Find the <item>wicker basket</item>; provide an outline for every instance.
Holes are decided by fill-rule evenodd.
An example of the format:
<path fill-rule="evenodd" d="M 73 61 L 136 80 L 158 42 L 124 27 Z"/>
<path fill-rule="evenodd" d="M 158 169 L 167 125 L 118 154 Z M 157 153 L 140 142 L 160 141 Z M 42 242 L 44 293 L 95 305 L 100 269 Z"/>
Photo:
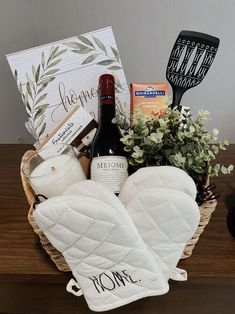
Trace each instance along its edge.
<path fill-rule="evenodd" d="M 35 233 L 39 236 L 41 243 L 43 247 L 49 255 L 52 260 L 56 265 L 59 270 L 65 272 L 70 270 L 62 254 L 52 246 L 42 231 L 36 223 L 33 216 L 33 204 L 35 200 L 35 195 L 27 179 L 21 171 L 21 177 L 24 190 L 28 201 L 30 205 L 30 208 L 28 214 L 28 218 L 29 222 L 33 228 Z M 200 211 L 201 217 L 198 228 L 193 236 L 186 245 L 181 259 L 184 259 L 190 257 L 195 246 L 198 241 L 200 236 L 203 232 L 206 225 L 209 223 L 211 216 L 215 209 L 217 204 L 216 200 L 212 200 L 205 203 L 199 207 Z M 26 160 L 33 155 L 36 151 L 30 150 L 25 153 L 22 159 L 21 164 L 21 170 Z M 85 169 L 85 172 L 87 172 L 87 161 L 82 161 L 83 168 Z"/>

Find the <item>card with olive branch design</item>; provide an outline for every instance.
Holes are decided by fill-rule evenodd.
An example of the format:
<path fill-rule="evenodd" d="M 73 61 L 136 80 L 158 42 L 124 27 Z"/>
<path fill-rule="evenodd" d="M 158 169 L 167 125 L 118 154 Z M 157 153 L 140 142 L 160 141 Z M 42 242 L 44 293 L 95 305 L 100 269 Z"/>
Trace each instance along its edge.
<path fill-rule="evenodd" d="M 16 81 L 18 89 L 22 97 L 23 103 L 28 116 L 28 120 L 25 124 L 27 129 L 37 141 L 41 142 L 45 138 L 47 134 L 51 133 L 57 126 L 75 106 L 79 105 L 83 107 L 97 120 L 98 106 L 97 89 L 98 79 L 101 74 L 110 73 L 114 75 L 116 84 L 116 97 L 117 111 L 125 116 L 129 117 L 129 91 L 121 60 L 111 26 L 99 30 L 45 45 L 7 55 L 7 59 Z"/>

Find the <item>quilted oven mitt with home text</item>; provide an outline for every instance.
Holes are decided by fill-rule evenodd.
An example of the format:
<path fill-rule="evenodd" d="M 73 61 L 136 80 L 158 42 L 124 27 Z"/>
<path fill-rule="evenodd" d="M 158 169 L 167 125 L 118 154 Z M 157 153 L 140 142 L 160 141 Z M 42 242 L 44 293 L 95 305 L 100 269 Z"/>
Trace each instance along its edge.
<path fill-rule="evenodd" d="M 110 310 L 144 297 L 160 295 L 167 293 L 169 288 L 168 284 L 157 262 L 147 248 L 144 242 L 126 211 L 121 202 L 116 198 L 115 204 L 111 204 L 105 200 L 102 200 L 94 196 L 81 195 L 66 195 L 53 197 L 39 204 L 34 213 L 34 217 L 39 226 L 54 247 L 62 253 L 74 276 L 80 287 L 90 309 L 96 311 L 101 311 Z"/>

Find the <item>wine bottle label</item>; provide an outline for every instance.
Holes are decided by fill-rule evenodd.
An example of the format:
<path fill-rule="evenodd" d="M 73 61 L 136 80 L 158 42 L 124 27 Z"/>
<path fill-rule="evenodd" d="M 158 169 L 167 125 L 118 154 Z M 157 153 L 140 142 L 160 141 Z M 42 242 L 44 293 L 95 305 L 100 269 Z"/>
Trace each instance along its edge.
<path fill-rule="evenodd" d="M 106 100 L 104 99 L 113 100 L 116 98 L 112 95 L 102 95 L 101 97 L 100 95 L 100 100 Z"/>
<path fill-rule="evenodd" d="M 128 163 L 126 158 L 122 156 L 100 156 L 102 157 L 97 157 L 93 158 L 91 165 L 91 180 L 100 182 L 107 186 L 110 189 L 115 193 L 119 193 L 125 182 L 128 176 L 128 172 L 127 171 L 128 167 Z"/>

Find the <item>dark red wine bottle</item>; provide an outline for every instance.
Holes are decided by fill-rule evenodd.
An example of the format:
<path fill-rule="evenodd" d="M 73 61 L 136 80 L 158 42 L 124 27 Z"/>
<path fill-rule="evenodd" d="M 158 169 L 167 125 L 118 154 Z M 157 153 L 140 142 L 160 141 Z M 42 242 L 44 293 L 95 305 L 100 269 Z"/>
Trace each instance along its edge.
<path fill-rule="evenodd" d="M 111 122 L 115 116 L 115 81 L 113 76 L 109 74 L 100 75 L 98 91 L 99 99 L 99 119 L 98 128 L 92 143 L 91 150 L 91 180 L 100 182 L 104 184 L 116 194 L 118 194 L 128 176 L 128 164 L 125 156 L 123 143 L 120 141 L 121 137 L 121 133 L 117 125 Z"/>

